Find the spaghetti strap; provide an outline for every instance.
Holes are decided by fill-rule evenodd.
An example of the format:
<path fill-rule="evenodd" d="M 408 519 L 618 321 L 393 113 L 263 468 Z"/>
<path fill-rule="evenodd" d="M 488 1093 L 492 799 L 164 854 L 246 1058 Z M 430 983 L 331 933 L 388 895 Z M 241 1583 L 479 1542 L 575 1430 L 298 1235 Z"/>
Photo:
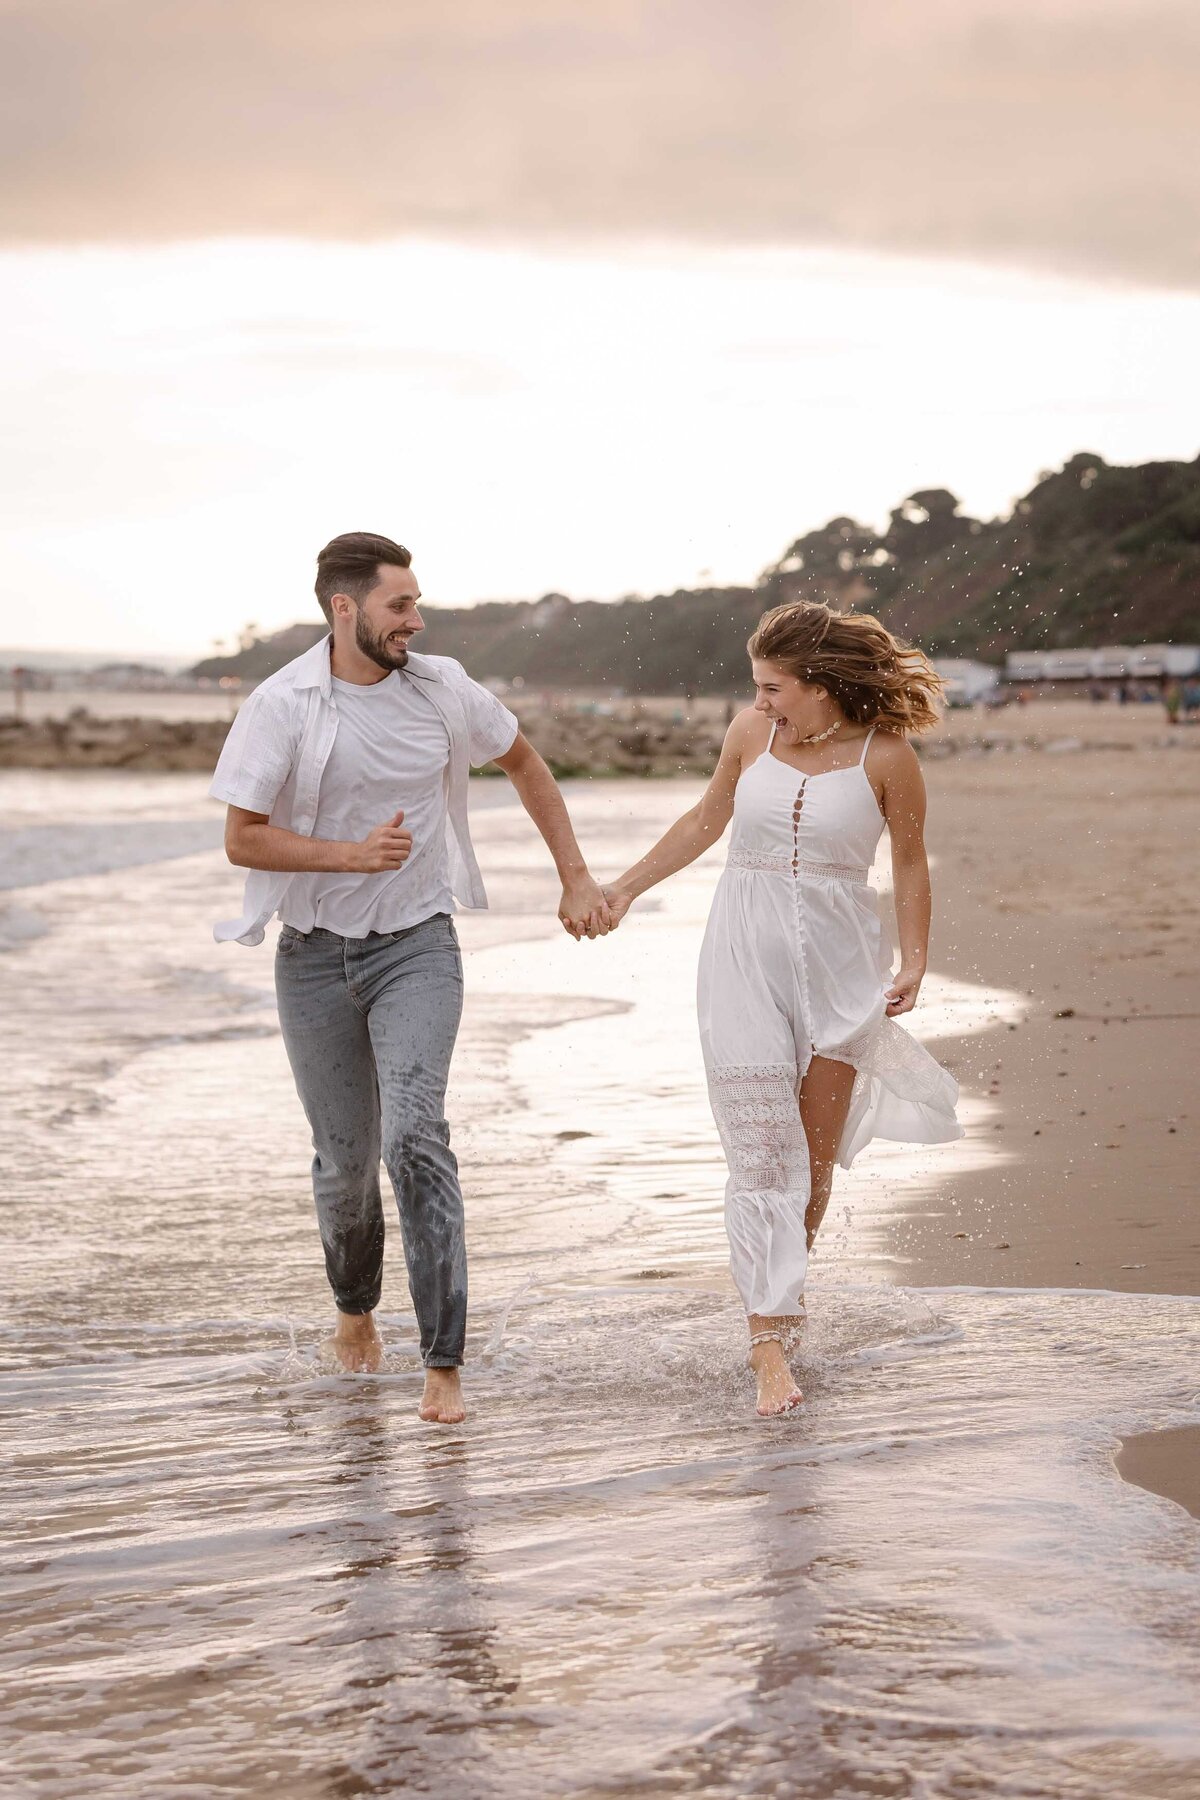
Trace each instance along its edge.
<path fill-rule="evenodd" d="M 877 728 L 876 726 L 872 726 L 869 731 L 864 742 L 864 747 L 859 759 L 859 767 L 864 765 L 870 744 Z"/>

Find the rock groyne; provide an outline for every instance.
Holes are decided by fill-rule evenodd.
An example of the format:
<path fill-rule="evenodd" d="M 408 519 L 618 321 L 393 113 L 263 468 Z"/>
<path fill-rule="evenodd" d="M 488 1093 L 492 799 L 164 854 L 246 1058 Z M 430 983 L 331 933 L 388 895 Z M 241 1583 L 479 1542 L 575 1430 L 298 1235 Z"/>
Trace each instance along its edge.
<path fill-rule="evenodd" d="M 635 775 L 653 777 L 708 774 L 716 763 L 725 727 L 724 706 L 705 708 L 705 716 L 682 719 L 660 716 L 635 708 L 627 718 L 537 705 L 520 707 L 521 727 L 558 776 Z M 0 768 L 67 769 L 110 769 L 207 772 L 213 769 L 230 725 L 226 720 L 175 720 L 146 717 L 101 718 L 79 708 L 61 719 L 0 719 Z"/>
<path fill-rule="evenodd" d="M 147 717 L 102 718 L 78 708 L 64 717 L 21 720 L 11 717 L 0 719 L 0 767 L 44 769 L 114 769 L 211 772 L 229 728 L 229 720 L 176 720 Z"/>
<path fill-rule="evenodd" d="M 540 697 L 515 701 L 523 730 L 558 777 L 707 777 L 714 769 L 734 703 L 721 699 L 626 701 L 609 707 Z M 104 718 L 78 708 L 62 718 L 30 719 L 0 718 L 0 768 L 211 772 L 229 728 L 229 720 L 168 719 L 149 716 Z M 1033 752 L 1200 750 L 1200 730 L 1195 726 L 1166 727 L 1158 708 L 1089 707 L 1086 703 L 1049 701 L 1027 708 L 1009 707 L 998 713 L 951 712 L 929 737 L 912 741 L 924 758 Z"/>

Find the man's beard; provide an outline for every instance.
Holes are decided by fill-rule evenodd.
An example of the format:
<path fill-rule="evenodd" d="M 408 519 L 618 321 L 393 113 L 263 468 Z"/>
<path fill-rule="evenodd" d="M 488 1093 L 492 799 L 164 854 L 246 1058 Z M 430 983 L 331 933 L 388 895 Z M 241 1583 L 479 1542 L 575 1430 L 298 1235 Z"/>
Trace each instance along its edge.
<path fill-rule="evenodd" d="M 385 637 L 372 632 L 360 608 L 356 612 L 356 647 L 379 667 L 389 671 L 404 668 L 409 660 L 405 639 L 390 644 Z"/>

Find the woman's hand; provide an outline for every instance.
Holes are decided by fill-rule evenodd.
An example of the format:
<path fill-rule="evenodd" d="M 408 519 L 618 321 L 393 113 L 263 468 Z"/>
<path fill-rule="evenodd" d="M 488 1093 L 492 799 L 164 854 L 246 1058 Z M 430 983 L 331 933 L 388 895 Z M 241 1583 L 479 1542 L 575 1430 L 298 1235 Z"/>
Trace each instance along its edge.
<path fill-rule="evenodd" d="M 893 1017 L 912 1010 L 915 1005 L 923 977 L 924 970 L 918 969 L 906 969 L 903 965 L 893 978 L 891 984 L 885 991 L 887 1017 Z"/>
<path fill-rule="evenodd" d="M 613 885 L 607 885 L 602 889 L 607 902 L 613 929 L 618 926 L 631 906 L 634 896 L 628 892 L 622 891 Z"/>

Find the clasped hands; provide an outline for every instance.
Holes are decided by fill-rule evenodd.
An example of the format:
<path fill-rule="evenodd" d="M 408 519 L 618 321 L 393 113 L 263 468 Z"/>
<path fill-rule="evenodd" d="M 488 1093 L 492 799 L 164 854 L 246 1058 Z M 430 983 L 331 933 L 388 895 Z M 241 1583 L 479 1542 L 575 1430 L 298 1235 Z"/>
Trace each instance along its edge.
<path fill-rule="evenodd" d="M 585 937 L 591 939 L 605 936 L 617 928 L 632 902 L 632 895 L 620 892 L 613 886 L 601 886 L 588 873 L 564 882 L 558 913 L 559 919 L 565 931 L 578 941 Z"/>

